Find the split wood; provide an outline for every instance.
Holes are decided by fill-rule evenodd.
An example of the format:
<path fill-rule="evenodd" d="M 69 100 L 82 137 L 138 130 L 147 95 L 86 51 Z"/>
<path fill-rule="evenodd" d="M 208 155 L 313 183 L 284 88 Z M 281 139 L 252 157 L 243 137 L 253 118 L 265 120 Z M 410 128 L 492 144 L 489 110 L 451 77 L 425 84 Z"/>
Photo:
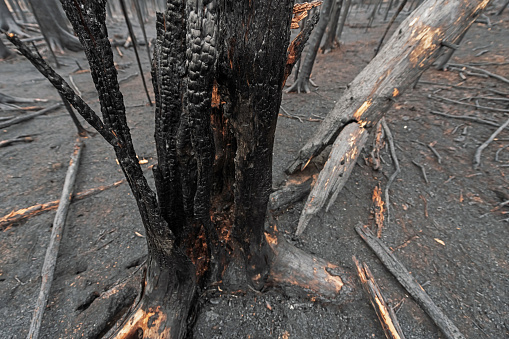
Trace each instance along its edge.
<path fill-rule="evenodd" d="M 59 248 L 68 211 L 73 193 L 75 180 L 77 175 L 80 160 L 84 144 L 79 138 L 75 145 L 66 176 L 60 202 L 54 220 L 50 239 L 41 273 L 42 281 L 40 292 L 35 307 L 27 339 L 37 339 L 39 335 L 42 319 L 47 302 L 51 286 L 56 265 Z"/>
<path fill-rule="evenodd" d="M 481 154 L 484 149 L 495 139 L 497 135 L 501 132 L 507 127 L 509 126 L 509 118 L 505 123 L 498 128 L 481 146 L 477 149 L 474 158 L 474 169 L 476 169 L 480 166 L 481 160 Z"/>
<path fill-rule="evenodd" d="M 374 309 L 381 324 L 386 337 L 389 339 L 404 339 L 405 337 L 397 319 L 396 315 L 393 309 L 387 305 L 386 301 L 368 266 L 363 261 L 362 266 L 354 255 L 352 258 L 356 266 L 358 275 L 364 289 Z"/>
<path fill-rule="evenodd" d="M 287 173 L 291 174 L 304 169 L 311 159 L 320 153 L 329 145 L 333 143 L 335 138 L 344 127 L 353 121 L 357 122 L 366 129 L 371 129 L 392 105 L 395 100 L 420 77 L 420 75 L 434 63 L 439 55 L 438 50 L 444 46 L 440 43 L 446 36 L 448 41 L 453 41 L 469 27 L 488 3 L 469 0 L 458 2 L 439 0 L 431 4 L 419 6 L 412 15 L 402 22 L 400 26 L 377 55 L 355 78 L 337 101 L 335 106 L 316 130 L 315 134 L 301 149 L 297 157 L 287 169 Z M 424 44 L 423 41 L 435 41 L 431 44 Z M 433 8 L 433 14 L 429 14 L 429 8 Z M 416 29 L 408 29 L 409 25 Z"/>
<path fill-rule="evenodd" d="M 331 206 L 346 183 L 353 169 L 359 154 L 367 140 L 368 132 L 357 123 L 353 122 L 345 127 L 341 132 L 334 143 L 328 159 L 323 169 L 320 173 L 316 183 L 308 198 L 301 214 L 296 232 L 296 236 L 301 235 L 314 215 L 320 211 L 329 199 L 329 203 L 326 210 Z"/>
<path fill-rule="evenodd" d="M 387 140 L 389 144 L 391 154 L 396 170 L 391 176 L 388 181 L 384 192 L 385 202 L 387 214 L 387 223 L 391 222 L 390 221 L 390 204 L 389 191 L 390 187 L 397 176 L 401 171 L 395 150 L 394 142 L 392 134 L 384 118 L 382 118 L 381 121 Z"/>
<path fill-rule="evenodd" d="M 60 102 L 55 104 L 53 105 L 43 109 L 36 112 L 31 113 L 19 116 L 12 119 L 6 121 L 0 122 L 0 128 L 3 128 L 8 127 L 12 125 L 20 123 L 24 121 L 29 120 L 35 117 L 46 113 L 61 106 Z"/>
<path fill-rule="evenodd" d="M 55 200 L 48 202 L 44 203 L 35 205 L 30 207 L 13 211 L 6 215 L 0 218 L 0 229 L 5 229 L 15 223 L 21 222 L 26 219 L 40 214 L 44 212 L 56 209 L 60 205 L 60 200 Z M 76 202 L 97 194 L 108 189 L 118 186 L 126 181 L 126 179 L 122 179 L 111 184 L 92 188 L 76 194 L 72 197 L 72 202 Z"/>
<path fill-rule="evenodd" d="M 399 261 L 385 244 L 372 233 L 369 229 L 364 229 L 361 225 L 354 228 L 361 237 L 375 253 L 388 270 L 392 273 L 397 280 L 425 311 L 448 339 L 464 339 L 466 338 L 452 322 L 436 305 L 422 287 L 403 265 Z"/>

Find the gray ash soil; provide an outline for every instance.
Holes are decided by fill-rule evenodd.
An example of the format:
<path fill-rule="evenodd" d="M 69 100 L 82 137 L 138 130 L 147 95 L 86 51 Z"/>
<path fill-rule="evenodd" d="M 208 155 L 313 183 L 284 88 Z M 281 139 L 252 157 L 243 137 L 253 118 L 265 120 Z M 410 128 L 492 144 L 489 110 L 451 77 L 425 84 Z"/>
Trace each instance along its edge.
<path fill-rule="evenodd" d="M 439 111 L 452 115 L 469 115 L 503 124 L 509 116 L 509 85 L 499 80 L 452 69 L 444 72 L 432 70 L 426 72 L 418 85 L 401 96 L 386 116 L 394 138 L 401 172 L 390 188 L 390 220 L 386 220 L 382 238 L 444 312 L 468 338 L 509 338 L 509 237 L 508 206 L 496 209 L 501 202 L 509 200 L 509 135 L 507 129 L 483 151 L 481 168 L 473 169 L 472 162 L 475 151 L 497 128 L 479 123 L 433 115 L 429 111 Z M 131 282 L 109 304 L 102 301 L 100 295 L 137 272 L 146 252 L 144 233 L 134 200 L 126 184 L 71 204 L 61 246 L 53 285 L 42 325 L 41 338 L 66 338 L 91 337 L 100 332 L 106 318 L 117 309 L 129 305 L 136 293 L 137 285 Z M 203 304 L 193 332 L 194 338 L 383 338 L 384 334 L 373 310 L 356 277 L 352 275 L 353 288 L 346 296 L 336 300 L 327 300 L 289 288 L 275 287 L 262 294 L 247 290 L 225 292 L 212 288 L 204 292 Z M 384 190 L 394 167 L 388 147 L 384 147 L 381 153 L 383 168 L 376 172 L 363 158 L 369 159 L 369 149 L 363 152 L 347 184 L 330 210 L 317 214 L 299 239 L 293 237 L 303 202 L 296 203 L 277 215 L 277 226 L 290 242 L 308 252 L 338 264 L 354 274 L 353 255 L 368 264 L 391 306 L 395 307 L 402 328 L 407 338 L 444 338 L 426 314 L 388 272 L 353 229 L 358 224 L 373 226 L 372 192 L 379 182 Z M 0 130 L 0 141 L 23 135 L 33 135 L 32 143 L 18 143 L 0 149 L 0 215 L 59 198 L 76 135 L 71 121 L 63 107 L 35 119 Z M 274 186 L 287 179 L 283 171 L 320 124 L 306 119 L 324 117 L 331 109 L 345 87 L 369 61 L 385 26 L 379 21 L 368 32 L 355 26 L 366 21 L 366 11 L 354 9 L 341 47 L 317 58 L 312 78 L 318 87 L 308 94 L 283 94 L 283 108 L 292 115 L 301 116 L 302 120 L 280 117 L 274 151 Z M 39 276 L 50 234 L 54 214 L 51 210 L 0 230 L 0 338 L 26 338 L 41 280 Z M 451 62 L 474 65 L 509 78 L 509 11 L 498 17 L 488 10 L 492 27 L 479 23 L 473 25 Z M 151 181 L 150 165 L 156 163 L 153 135 L 153 109 L 148 105 L 139 77 L 127 78 L 138 72 L 133 50 L 121 48 L 123 58 L 115 52 L 121 83 L 136 150 L 148 163 L 142 165 Z M 26 60 L 19 56 L 14 59 L 0 62 L 0 92 L 15 96 L 46 98 L 50 102 L 33 104 L 46 107 L 59 100 L 57 92 Z M 97 135 L 87 139 L 75 190 L 79 192 L 123 179 L 111 148 Z M 67 79 L 71 76 L 88 103 L 98 111 L 98 101 L 89 73 L 73 73 L 77 62 L 86 70 L 87 63 L 82 53 L 68 53 L 58 58 L 65 65 L 57 71 Z M 500 109 L 507 112 L 477 109 L 432 99 L 429 94 Z M 121 22 L 112 23 L 112 32 L 124 34 Z M 149 64 L 145 52 L 140 52 L 147 77 Z M 0 118 L 25 113 L 0 111 Z M 430 142 L 441 157 L 441 164 L 429 147 Z M 414 161 L 425 168 L 428 183 Z M 507 99 L 494 102 L 487 97 Z M 316 163 L 311 170 L 321 167 Z"/>

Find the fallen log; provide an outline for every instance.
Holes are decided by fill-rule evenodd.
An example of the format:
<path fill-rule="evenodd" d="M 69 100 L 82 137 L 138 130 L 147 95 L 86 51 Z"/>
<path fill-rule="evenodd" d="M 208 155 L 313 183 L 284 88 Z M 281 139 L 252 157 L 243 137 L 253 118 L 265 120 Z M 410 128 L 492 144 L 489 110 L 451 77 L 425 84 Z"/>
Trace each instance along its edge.
<path fill-rule="evenodd" d="M 459 330 L 452 322 L 436 305 L 422 287 L 403 265 L 399 261 L 392 253 L 389 248 L 368 229 L 364 229 L 362 226 L 356 226 L 356 231 L 374 252 L 384 265 L 395 277 L 398 281 L 423 309 L 430 317 L 448 339 L 466 339 Z"/>
<path fill-rule="evenodd" d="M 491 0 L 478 1 L 474 0 L 448 1 L 444 0 L 427 0 L 420 5 L 411 16 L 404 20 L 387 43 L 378 54 L 348 86 L 334 108 L 320 126 L 317 132 L 300 151 L 297 159 L 288 167 L 287 172 L 291 174 L 304 169 L 312 158 L 321 153 L 326 146 L 333 143 L 338 134 L 344 126 L 355 120 L 361 127 L 369 129 L 376 124 L 393 103 L 395 98 L 399 96 L 417 80 L 437 59 L 441 55 L 444 45 L 455 41 L 475 20 Z"/>
<path fill-rule="evenodd" d="M 74 147 L 69 166 L 66 176 L 59 205 L 54 219 L 50 241 L 46 253 L 41 275 L 42 281 L 40 292 L 37 300 L 27 338 L 34 339 L 38 338 L 43 315 L 45 310 L 54 275 L 60 243 L 62 236 L 68 209 L 70 205 L 82 150 L 84 146 L 83 141 L 79 140 Z"/>

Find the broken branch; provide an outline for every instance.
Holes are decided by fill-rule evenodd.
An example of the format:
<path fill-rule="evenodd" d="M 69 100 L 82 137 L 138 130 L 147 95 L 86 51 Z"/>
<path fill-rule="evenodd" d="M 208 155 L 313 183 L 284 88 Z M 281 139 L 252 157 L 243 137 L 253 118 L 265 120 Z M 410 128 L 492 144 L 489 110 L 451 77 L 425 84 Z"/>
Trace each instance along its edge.
<path fill-rule="evenodd" d="M 82 141 L 78 139 L 78 141 L 75 145 L 66 176 L 60 202 L 54 219 L 52 231 L 41 274 L 42 278 L 42 282 L 39 296 L 36 303 L 28 336 L 29 339 L 36 339 L 38 338 L 43 315 L 45 310 L 51 286 L 56 265 L 57 257 L 69 206 L 73 195 L 74 185 L 82 152 L 84 145 Z"/>
<path fill-rule="evenodd" d="M 465 337 L 446 315 L 440 310 L 417 281 L 399 261 L 385 244 L 373 234 L 369 229 L 365 229 L 361 226 L 356 226 L 356 231 L 373 251 L 385 266 L 416 301 L 421 306 L 440 329 L 447 339 L 465 339 Z"/>
<path fill-rule="evenodd" d="M 381 324 L 386 337 L 389 339 L 403 339 L 405 338 L 393 309 L 388 306 L 382 293 L 380 288 L 374 279 L 374 278 L 366 263 L 362 263 L 362 266 L 354 255 L 352 258 L 356 266 L 358 275 L 362 285 L 374 309 Z"/>

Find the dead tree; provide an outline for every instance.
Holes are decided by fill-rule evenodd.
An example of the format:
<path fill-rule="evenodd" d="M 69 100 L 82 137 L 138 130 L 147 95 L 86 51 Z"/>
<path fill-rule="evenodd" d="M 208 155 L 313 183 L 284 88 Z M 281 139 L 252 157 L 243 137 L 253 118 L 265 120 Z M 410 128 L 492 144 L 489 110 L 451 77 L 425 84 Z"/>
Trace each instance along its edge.
<path fill-rule="evenodd" d="M 303 49 L 306 34 L 301 34 L 290 44 L 293 1 L 200 1 L 168 0 L 166 12 L 157 14 L 156 30 L 157 34 L 152 71 L 154 91 L 156 96 L 155 135 L 158 163 L 153 169 L 156 191 L 151 189 L 140 167 L 132 143 L 105 22 L 107 1 L 62 0 L 62 5 L 85 50 L 101 105 L 102 119 L 42 60 L 13 35 L 8 36 L 24 55 L 39 69 L 86 120 L 111 144 L 136 200 L 146 234 L 148 253 L 142 296 L 127 314 L 114 314 L 111 318 L 124 320 L 110 329 L 107 320 L 86 334 L 90 337 L 109 331 L 114 338 L 183 338 L 199 310 L 198 299 L 203 288 L 212 284 L 220 284 L 223 290 L 249 286 L 258 290 L 277 284 L 299 284 L 329 297 L 337 296 L 344 286 L 336 266 L 307 254 L 284 241 L 272 227 L 265 228 L 268 202 L 272 184 L 272 153 L 276 123 L 284 84 Z M 296 262 L 302 269 L 295 273 Z"/>
<path fill-rule="evenodd" d="M 320 12 L 320 18 L 311 36 L 305 59 L 302 64 L 302 68 L 300 70 L 298 79 L 287 90 L 287 92 L 295 92 L 302 93 L 300 92 L 310 93 L 309 83 L 312 70 L 321 42 L 323 36 L 327 27 L 330 17 L 332 5 L 335 0 L 324 0 Z"/>
<path fill-rule="evenodd" d="M 333 5 L 331 16 L 327 29 L 326 34 L 322 48 L 322 53 L 327 53 L 331 51 L 334 47 L 336 40 L 336 33 L 339 19 L 343 4 L 344 0 L 336 0 Z"/>
<path fill-rule="evenodd" d="M 336 39 L 339 41 L 341 37 L 343 31 L 347 16 L 349 12 L 351 3 L 353 1 L 349 0 L 345 0 L 342 7 L 338 25 L 336 33 Z"/>
<path fill-rule="evenodd" d="M 73 51 L 77 51 L 83 49 L 79 41 L 73 34 L 67 25 L 67 20 L 62 10 L 60 3 L 56 0 L 29 0 L 34 15 L 44 36 L 48 39 L 49 47 L 51 50 L 63 53 L 65 49 Z"/>
<path fill-rule="evenodd" d="M 334 187 L 315 185 L 302 212 L 298 233 L 302 232 L 312 216 L 324 206 L 329 199 L 333 201 L 337 195 L 337 189 L 341 188 L 348 178 L 348 173 L 339 169 L 339 165 L 346 169 L 357 160 L 358 154 L 357 150 L 363 147 L 365 136 L 390 108 L 393 102 L 427 70 L 443 52 L 444 47 L 457 40 L 470 26 L 491 1 L 464 0 L 453 2 L 445 0 L 427 0 L 409 17 L 402 23 L 380 52 L 349 85 L 325 120 L 321 124 L 316 133 L 299 152 L 298 158 L 287 169 L 287 173 L 294 173 L 307 167 L 313 158 L 322 152 L 325 147 L 333 143 L 336 138 L 345 137 L 352 131 L 346 126 L 354 124 L 355 137 L 350 139 L 348 147 L 337 145 L 342 148 L 341 152 L 334 152 L 335 145 L 328 162 L 336 162 L 338 166 L 331 164 L 327 166 L 330 170 L 321 172 L 316 182 L 334 182 Z"/>
<path fill-rule="evenodd" d="M 22 31 L 21 27 L 17 24 L 12 14 L 6 4 L 4 0 L 0 0 L 0 31 L 13 33 L 22 36 L 26 36 L 26 34 Z"/>

